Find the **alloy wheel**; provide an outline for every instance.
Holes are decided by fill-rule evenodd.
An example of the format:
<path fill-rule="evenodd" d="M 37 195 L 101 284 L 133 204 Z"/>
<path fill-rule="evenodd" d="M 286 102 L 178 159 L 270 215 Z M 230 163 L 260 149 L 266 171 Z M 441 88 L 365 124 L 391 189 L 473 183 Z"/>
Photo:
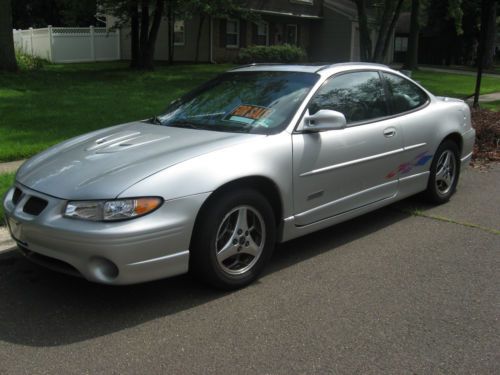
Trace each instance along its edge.
<path fill-rule="evenodd" d="M 256 264 L 264 249 L 266 232 L 263 218 L 258 211 L 250 206 L 238 206 L 225 215 L 217 231 L 215 247 L 217 262 L 224 272 L 231 275 L 239 275 L 248 271 Z"/>

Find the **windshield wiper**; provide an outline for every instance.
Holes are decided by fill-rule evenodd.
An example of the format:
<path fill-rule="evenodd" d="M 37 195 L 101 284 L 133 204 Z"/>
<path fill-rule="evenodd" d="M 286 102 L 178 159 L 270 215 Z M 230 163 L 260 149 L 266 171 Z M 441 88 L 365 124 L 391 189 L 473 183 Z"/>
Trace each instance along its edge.
<path fill-rule="evenodd" d="M 152 124 L 159 125 L 163 125 L 162 121 L 160 120 L 158 116 L 155 116 L 146 121 Z"/>
<path fill-rule="evenodd" d="M 167 126 L 180 127 L 195 129 L 201 129 L 202 127 L 195 124 L 195 123 L 184 120 L 177 120 L 167 124 L 169 125 Z"/>

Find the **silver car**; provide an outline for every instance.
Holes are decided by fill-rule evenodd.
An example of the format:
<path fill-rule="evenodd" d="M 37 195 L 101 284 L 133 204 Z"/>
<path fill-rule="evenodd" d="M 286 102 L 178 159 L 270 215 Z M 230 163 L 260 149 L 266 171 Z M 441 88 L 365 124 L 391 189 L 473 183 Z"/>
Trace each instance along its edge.
<path fill-rule="evenodd" d="M 127 123 L 80 136 L 57 145 L 28 160 L 17 172 L 15 183 L 3 200 L 8 226 L 21 252 L 33 261 L 63 272 L 80 275 L 91 281 L 109 284 L 131 284 L 192 272 L 215 286 L 228 289 L 242 287 L 256 279 L 269 259 L 275 245 L 352 218 L 420 192 L 437 204 L 447 202 L 455 191 L 461 167 L 470 162 L 475 135 L 468 106 L 460 100 L 434 96 L 411 79 L 383 65 L 353 63 L 328 65 L 253 65 L 237 68 L 219 76 L 170 104 L 164 113 L 149 120 Z"/>

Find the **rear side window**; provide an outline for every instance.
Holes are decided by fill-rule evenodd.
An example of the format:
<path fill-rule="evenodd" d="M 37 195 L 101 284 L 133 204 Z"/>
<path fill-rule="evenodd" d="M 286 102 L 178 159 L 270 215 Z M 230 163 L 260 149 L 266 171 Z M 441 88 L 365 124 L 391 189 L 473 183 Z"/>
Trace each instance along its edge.
<path fill-rule="evenodd" d="M 388 89 L 393 113 L 396 114 L 413 110 L 427 103 L 429 97 L 420 88 L 408 80 L 393 74 L 387 73 L 382 73 Z"/>
<path fill-rule="evenodd" d="M 309 110 L 311 114 L 315 113 L 322 109 L 328 109 L 337 111 L 343 113 L 346 118 L 348 124 L 380 118 L 388 115 L 388 109 L 385 97 L 383 86 L 378 72 L 370 71 L 363 71 L 344 74 L 330 78 L 323 84 L 312 99 L 309 105 Z"/>

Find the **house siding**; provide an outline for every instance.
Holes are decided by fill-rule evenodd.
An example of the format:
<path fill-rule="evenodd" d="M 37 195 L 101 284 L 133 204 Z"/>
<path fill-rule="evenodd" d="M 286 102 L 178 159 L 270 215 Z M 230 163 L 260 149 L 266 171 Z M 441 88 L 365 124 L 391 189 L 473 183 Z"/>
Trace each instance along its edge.
<path fill-rule="evenodd" d="M 352 13 L 352 3 L 347 0 L 314 0 L 312 5 L 296 0 L 253 0 L 248 2 L 248 8 L 255 10 L 259 14 L 260 20 L 267 22 L 269 30 L 268 45 L 277 45 L 287 43 L 286 28 L 289 24 L 297 25 L 297 45 L 305 49 L 307 53 L 309 61 L 334 62 L 349 61 L 357 56 L 353 48 L 360 45 L 353 37 L 358 38 L 358 33 L 353 33 L 356 24 Z M 225 45 L 226 37 L 226 20 L 219 18 L 207 18 L 202 29 L 200 44 L 199 57 L 199 62 L 233 62 L 237 59 L 240 49 L 255 44 L 256 40 L 256 27 L 254 22 L 250 21 L 240 20 L 240 36 L 239 45 L 235 47 Z M 195 16 L 185 21 L 185 45 L 174 47 L 174 61 L 194 61 L 196 54 L 196 40 L 200 16 Z M 168 31 L 167 22 L 164 18 L 161 24 L 157 40 L 155 52 L 155 60 L 168 60 Z M 130 27 L 121 27 L 121 55 L 123 59 L 130 59 Z M 111 28 L 114 22 L 108 16 L 108 24 Z M 212 26 L 212 36 L 210 39 L 210 22 Z M 212 43 L 212 54 L 210 54 L 210 43 Z"/>
<path fill-rule="evenodd" d="M 240 40 L 239 47 L 227 47 L 224 42 L 225 38 L 224 19 L 214 19 L 213 37 L 214 43 L 213 53 L 215 62 L 230 62 L 236 59 L 241 48 L 245 48 L 254 44 L 253 36 L 254 30 L 254 22 L 248 21 L 240 20 Z M 310 48 L 310 28 L 313 21 L 292 17 L 268 16 L 262 16 L 261 20 L 267 22 L 269 26 L 269 45 L 277 45 L 285 43 L 285 31 L 287 25 L 297 25 L 297 45 L 303 48 L 308 52 Z"/>
<path fill-rule="evenodd" d="M 351 60 L 351 47 L 352 21 L 347 17 L 330 9 L 325 8 L 323 12 L 323 20 L 312 25 L 311 31 L 314 36 L 314 41 L 311 47 L 310 59 L 315 61 L 336 62 L 343 62 Z"/>
<path fill-rule="evenodd" d="M 174 46 L 174 61 L 180 62 L 187 61 L 194 61 L 196 54 L 196 41 L 199 24 L 199 16 L 194 16 L 190 19 L 185 21 L 185 42 L 183 46 Z M 168 22 L 164 19 L 161 23 L 157 38 L 155 50 L 155 60 L 168 60 Z M 209 19 L 207 18 L 204 22 L 200 41 L 199 62 L 207 62 L 210 60 L 209 43 L 210 34 L 209 27 Z M 121 58 L 127 60 L 131 58 L 130 27 L 124 25 L 121 29 Z M 113 25 L 113 20 L 108 20 L 108 24 Z"/>

